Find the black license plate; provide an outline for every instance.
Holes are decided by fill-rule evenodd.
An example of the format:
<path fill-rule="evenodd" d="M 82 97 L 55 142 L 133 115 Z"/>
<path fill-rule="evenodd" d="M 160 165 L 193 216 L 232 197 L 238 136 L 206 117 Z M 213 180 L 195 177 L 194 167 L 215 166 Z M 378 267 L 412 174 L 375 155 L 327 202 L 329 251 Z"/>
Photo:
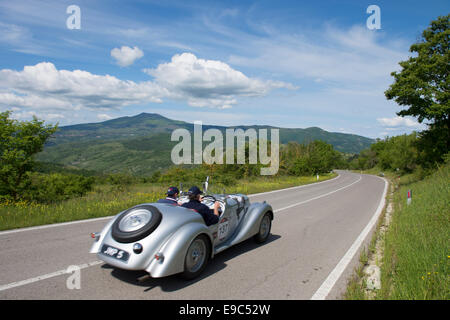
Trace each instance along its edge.
<path fill-rule="evenodd" d="M 129 258 L 129 253 L 123 250 L 118 249 L 114 247 L 107 245 L 103 245 L 102 248 L 101 253 L 104 255 L 123 261 L 127 261 Z"/>

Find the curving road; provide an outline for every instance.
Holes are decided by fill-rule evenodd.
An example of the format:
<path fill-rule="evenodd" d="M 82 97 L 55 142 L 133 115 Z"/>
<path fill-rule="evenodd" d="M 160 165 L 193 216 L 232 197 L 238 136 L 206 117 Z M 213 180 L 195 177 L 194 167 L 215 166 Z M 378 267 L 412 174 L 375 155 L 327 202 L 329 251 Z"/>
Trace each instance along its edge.
<path fill-rule="evenodd" d="M 201 277 L 189 282 L 184 281 L 175 276 L 159 279 L 151 279 L 138 284 L 135 279 L 145 273 L 113 269 L 107 265 L 97 260 L 96 256 L 88 253 L 92 242 L 89 233 L 102 230 L 108 218 L 103 218 L 78 222 L 0 232 L 0 299 L 308 299 L 339 299 L 346 285 L 347 280 L 357 263 L 361 247 L 367 244 L 383 206 L 388 182 L 378 177 L 339 171 L 339 177 L 324 182 L 249 196 L 252 202 L 265 200 L 271 204 L 275 212 L 271 236 L 266 244 L 258 245 L 251 240 L 244 242 L 217 255 L 210 263 Z M 80 289 L 68 289 L 67 282 L 71 274 L 66 271 L 71 264 L 81 268 Z"/>

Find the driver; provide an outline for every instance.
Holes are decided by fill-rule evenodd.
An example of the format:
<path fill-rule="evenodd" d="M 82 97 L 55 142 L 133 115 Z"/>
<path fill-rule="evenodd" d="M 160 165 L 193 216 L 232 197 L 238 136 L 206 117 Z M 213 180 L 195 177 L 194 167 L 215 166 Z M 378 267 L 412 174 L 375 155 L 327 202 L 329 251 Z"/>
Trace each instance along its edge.
<path fill-rule="evenodd" d="M 178 197 L 179 191 L 177 187 L 169 187 L 166 194 L 167 194 L 167 197 L 164 199 L 160 199 L 156 202 L 159 203 L 164 203 L 169 204 L 178 205 L 177 199 Z"/>
<path fill-rule="evenodd" d="M 189 198 L 189 202 L 183 204 L 182 207 L 193 209 L 201 214 L 207 226 L 215 224 L 219 221 L 219 210 L 220 204 L 217 200 L 214 204 L 214 209 L 210 209 L 205 204 L 201 203 L 201 199 L 200 195 L 202 193 L 198 187 L 194 186 L 189 189 L 188 194 Z"/>

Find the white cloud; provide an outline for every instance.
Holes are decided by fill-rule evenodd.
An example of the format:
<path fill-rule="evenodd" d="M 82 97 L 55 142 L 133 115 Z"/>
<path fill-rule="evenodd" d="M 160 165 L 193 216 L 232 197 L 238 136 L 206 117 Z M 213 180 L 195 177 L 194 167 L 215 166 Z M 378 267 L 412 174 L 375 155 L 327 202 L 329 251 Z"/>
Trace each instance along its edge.
<path fill-rule="evenodd" d="M 380 43 L 381 36 L 374 32 L 360 26 L 354 26 L 348 29 L 337 28 L 331 25 L 327 25 L 316 30 L 302 33 L 285 33 L 268 29 L 268 34 L 266 38 L 247 39 L 248 44 L 242 54 L 234 54 L 230 56 L 229 62 L 239 66 L 252 67 L 271 72 L 281 73 L 313 82 L 327 81 L 332 83 L 334 87 L 359 87 L 374 88 L 385 87 L 391 81 L 390 73 L 398 68 L 398 62 L 407 58 L 407 51 L 398 48 L 398 43 Z"/>
<path fill-rule="evenodd" d="M 53 122 L 56 120 L 61 119 L 65 119 L 65 116 L 61 114 L 49 113 L 41 113 L 33 111 L 20 111 L 20 109 L 15 109 L 13 108 L 11 117 L 18 120 L 24 120 L 32 118 L 34 116 L 40 119 L 44 118 Z"/>
<path fill-rule="evenodd" d="M 132 104 L 147 102 L 162 102 L 161 97 L 167 95 L 164 89 L 151 82 L 143 82 L 123 81 L 109 75 L 96 75 L 86 71 L 78 70 L 70 71 L 57 69 L 53 63 L 43 62 L 32 66 L 25 66 L 22 71 L 18 71 L 7 69 L 0 70 L 0 105 L 8 107 L 14 107 L 52 110 L 56 109 L 73 111 L 83 108 L 118 108 Z"/>
<path fill-rule="evenodd" d="M 24 39 L 28 39 L 30 37 L 30 33 L 29 30 L 23 27 L 16 25 L 12 24 L 8 24 L 0 22 L 0 41 L 2 42 L 11 43 L 13 44 L 18 42 Z"/>
<path fill-rule="evenodd" d="M 113 119 L 113 117 L 108 115 L 109 114 L 97 114 L 97 118 L 100 120 L 104 121 L 108 120 Z"/>
<path fill-rule="evenodd" d="M 286 88 L 293 89 L 292 85 L 283 82 L 250 78 L 220 61 L 198 59 L 195 55 L 188 53 L 173 56 L 171 62 L 158 65 L 155 69 L 146 69 L 145 71 L 155 77 L 154 81 L 148 81 L 136 82 L 128 80 L 121 80 L 111 75 L 98 75 L 82 70 L 60 70 L 51 62 L 42 62 L 32 66 L 26 66 L 20 71 L 5 69 L 0 70 L 0 107 L 32 110 L 41 112 L 45 110 L 46 114 L 60 115 L 61 111 L 72 112 L 76 110 L 104 110 L 119 109 L 126 106 L 150 103 L 160 103 L 165 99 L 171 99 L 185 101 L 191 106 L 198 107 L 212 107 L 220 109 L 230 108 L 237 103 L 237 98 L 261 96 L 276 88 Z M 108 117 L 105 113 L 99 113 L 98 118 L 104 121 Z"/>
<path fill-rule="evenodd" d="M 127 46 L 123 46 L 119 49 L 120 48 L 115 48 L 111 50 L 111 56 L 115 59 L 117 64 L 123 67 L 124 67 L 128 66 L 132 64 L 137 60 L 143 57 L 144 55 L 143 51 L 141 50 L 137 47 L 132 48 Z"/>
<path fill-rule="evenodd" d="M 65 116 L 61 114 L 49 113 L 46 116 L 46 118 L 50 120 L 59 119 L 64 119 L 65 117 Z"/>
<path fill-rule="evenodd" d="M 281 88 L 296 89 L 290 84 L 279 81 L 266 81 L 247 77 L 243 73 L 232 68 L 227 64 L 221 61 L 200 59 L 191 53 L 185 53 L 173 56 L 171 62 L 160 64 L 154 69 L 144 69 L 144 72 L 154 77 L 156 82 L 170 92 L 170 97 L 174 99 L 186 100 L 190 106 L 201 107 L 205 107 L 228 108 L 237 103 L 236 97 L 241 96 L 262 96 L 266 94 L 271 90 L 275 88 Z"/>
<path fill-rule="evenodd" d="M 398 117 L 388 118 L 378 118 L 377 120 L 382 126 L 387 127 L 393 128 L 400 127 L 421 127 L 422 125 L 415 121 L 409 118 L 402 117 L 396 116 Z"/>

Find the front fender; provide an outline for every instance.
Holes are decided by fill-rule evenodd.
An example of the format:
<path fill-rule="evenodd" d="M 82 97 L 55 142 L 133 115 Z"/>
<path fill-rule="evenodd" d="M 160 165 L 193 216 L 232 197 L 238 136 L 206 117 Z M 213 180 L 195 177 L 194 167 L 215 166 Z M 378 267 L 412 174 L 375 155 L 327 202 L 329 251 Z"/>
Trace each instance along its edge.
<path fill-rule="evenodd" d="M 241 223 L 238 228 L 236 235 L 231 239 L 230 246 L 238 243 L 250 238 L 255 235 L 259 232 L 259 228 L 263 217 L 267 212 L 270 212 L 271 220 L 273 220 L 273 209 L 267 202 L 259 203 L 260 202 L 251 204 Z"/>
<path fill-rule="evenodd" d="M 206 225 L 202 223 L 193 222 L 183 226 L 174 233 L 161 248 L 159 252 L 163 254 L 164 258 L 162 261 L 160 260 L 153 259 L 146 270 L 150 275 L 151 277 L 156 278 L 163 277 L 179 273 L 184 271 L 184 262 L 186 253 L 192 241 L 200 234 L 206 234 L 210 240 L 211 246 L 212 248 L 213 239 L 210 231 Z"/>

